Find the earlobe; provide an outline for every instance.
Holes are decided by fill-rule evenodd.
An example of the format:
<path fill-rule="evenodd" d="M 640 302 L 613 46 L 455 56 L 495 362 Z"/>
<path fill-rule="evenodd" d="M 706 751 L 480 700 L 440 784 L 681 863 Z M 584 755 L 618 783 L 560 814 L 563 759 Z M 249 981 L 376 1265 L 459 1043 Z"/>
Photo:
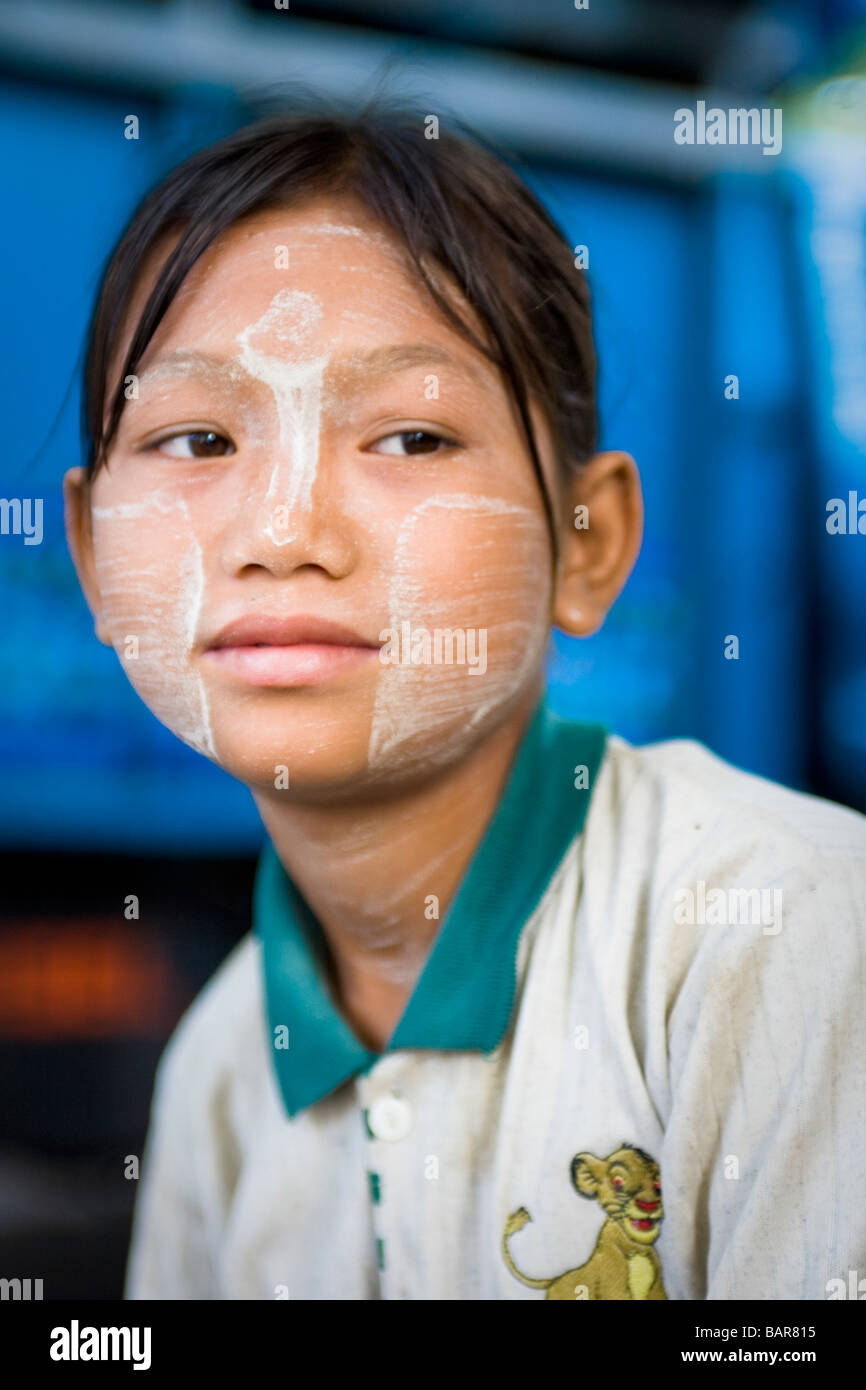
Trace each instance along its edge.
<path fill-rule="evenodd" d="M 565 631 L 568 635 L 586 637 L 591 635 L 597 631 L 604 619 L 604 614 L 599 615 L 593 604 L 585 575 L 581 570 L 567 569 L 560 578 L 555 598 L 553 620 L 556 626 Z"/>
<path fill-rule="evenodd" d="M 94 629 L 97 639 L 104 645 L 110 647 L 114 645 L 107 627 L 100 612 L 94 615 Z"/>

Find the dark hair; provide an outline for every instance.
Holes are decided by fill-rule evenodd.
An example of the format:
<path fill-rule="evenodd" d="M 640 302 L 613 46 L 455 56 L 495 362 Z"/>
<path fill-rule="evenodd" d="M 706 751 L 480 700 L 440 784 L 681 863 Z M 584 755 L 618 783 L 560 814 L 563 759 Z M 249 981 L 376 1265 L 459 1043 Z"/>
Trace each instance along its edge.
<path fill-rule="evenodd" d="M 82 425 L 88 478 L 92 479 L 110 450 L 125 402 L 124 381 L 135 371 L 157 327 L 192 266 L 219 234 L 236 222 L 263 209 L 295 203 L 319 194 L 354 195 L 408 251 L 412 265 L 448 321 L 503 372 L 519 411 L 550 522 L 552 514 L 527 406 L 527 382 L 540 398 L 561 467 L 576 470 L 596 449 L 595 361 L 587 281 L 575 264 L 569 245 L 541 203 L 507 163 L 479 140 L 444 131 L 426 139 L 424 117 L 405 108 L 381 107 L 375 100 L 352 114 L 333 109 L 266 116 L 194 154 L 176 167 L 136 207 L 103 272 L 87 335 L 82 404 Z M 163 234 L 181 234 L 161 269 L 134 330 L 112 402 L 107 401 L 108 375 L 143 261 Z M 432 262 L 446 271 L 489 333 L 494 351 L 481 341 L 436 288 L 424 270 Z"/>

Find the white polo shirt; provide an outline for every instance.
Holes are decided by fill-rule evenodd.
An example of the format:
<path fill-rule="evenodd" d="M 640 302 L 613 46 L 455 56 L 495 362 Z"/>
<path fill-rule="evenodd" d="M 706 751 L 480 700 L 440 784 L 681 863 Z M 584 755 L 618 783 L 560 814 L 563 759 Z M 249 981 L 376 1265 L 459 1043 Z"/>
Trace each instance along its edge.
<path fill-rule="evenodd" d="M 522 742 L 502 798 L 442 925 L 417 985 L 384 1054 L 369 1052 L 336 1008 L 325 976 L 322 931 L 268 843 L 257 871 L 253 924 L 179 1022 L 158 1067 L 124 1294 L 129 1299 L 822 1299 L 848 1296 L 866 1270 L 866 817 L 736 770 L 693 740 L 636 747 L 599 727 L 562 720 L 542 700 Z"/>

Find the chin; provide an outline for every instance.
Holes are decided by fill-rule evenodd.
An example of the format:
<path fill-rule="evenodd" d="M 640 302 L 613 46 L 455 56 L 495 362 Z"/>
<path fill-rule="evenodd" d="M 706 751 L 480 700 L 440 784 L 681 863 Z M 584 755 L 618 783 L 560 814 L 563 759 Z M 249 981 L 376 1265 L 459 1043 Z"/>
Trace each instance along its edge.
<path fill-rule="evenodd" d="M 410 790 L 465 758 L 502 715 L 501 705 L 492 708 L 449 700 L 445 711 L 441 699 L 425 700 L 420 688 L 415 699 L 381 722 L 373 699 L 364 699 L 364 693 L 332 695 L 321 692 L 281 691 L 263 700 L 258 696 L 213 707 L 216 762 L 229 774 L 262 795 L 285 795 L 288 800 L 333 801 L 368 791 L 373 795 Z"/>
<path fill-rule="evenodd" d="M 343 788 L 356 785 L 366 771 L 366 733 L 354 740 L 349 734 L 322 733 L 318 738 L 305 738 L 301 730 L 295 728 L 284 738 L 253 735 L 218 740 L 218 763 L 225 771 L 257 792 L 264 794 L 306 797 L 335 795 Z"/>

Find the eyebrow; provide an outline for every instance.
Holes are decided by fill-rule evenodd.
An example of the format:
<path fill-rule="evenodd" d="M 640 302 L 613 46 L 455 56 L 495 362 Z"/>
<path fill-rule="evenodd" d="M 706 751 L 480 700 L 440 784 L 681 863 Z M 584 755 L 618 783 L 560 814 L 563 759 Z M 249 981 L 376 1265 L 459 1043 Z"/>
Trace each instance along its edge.
<path fill-rule="evenodd" d="M 418 366 L 434 364 L 448 366 L 471 377 L 480 385 L 489 386 L 491 380 L 484 368 L 467 359 L 458 358 L 442 345 L 425 342 L 385 345 L 365 351 L 359 351 L 337 359 L 332 373 L 341 384 L 350 384 L 355 380 L 367 380 L 371 377 L 384 377 Z"/>
<path fill-rule="evenodd" d="M 214 382 L 238 380 L 247 375 L 240 362 L 234 359 L 221 357 L 209 353 L 183 349 L 178 349 L 159 356 L 139 374 L 139 387 L 146 381 L 174 377 L 191 376 Z"/>
<path fill-rule="evenodd" d="M 490 372 L 470 360 L 456 357 L 442 345 L 425 342 L 384 345 L 368 350 L 359 350 L 331 360 L 325 373 L 341 388 L 349 388 L 373 378 L 380 378 L 422 365 L 446 365 L 470 377 L 479 385 L 490 387 Z M 146 381 L 176 377 L 196 377 L 214 384 L 236 384 L 244 380 L 259 380 L 248 373 L 240 360 L 193 350 L 179 349 L 159 356 L 139 375 L 139 387 Z"/>

